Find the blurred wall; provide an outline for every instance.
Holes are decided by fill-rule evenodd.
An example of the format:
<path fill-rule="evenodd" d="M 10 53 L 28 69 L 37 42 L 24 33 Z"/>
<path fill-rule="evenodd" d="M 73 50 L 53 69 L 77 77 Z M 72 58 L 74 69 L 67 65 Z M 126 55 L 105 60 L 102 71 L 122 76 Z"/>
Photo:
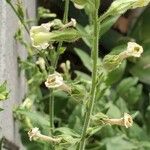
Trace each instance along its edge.
<path fill-rule="evenodd" d="M 24 48 L 18 43 L 17 43 L 13 37 L 19 25 L 17 24 L 19 23 L 18 19 L 13 12 L 10 7 L 5 1 L 6 0 L 0 0 L 0 83 L 2 83 L 5 79 L 8 83 L 8 87 L 10 91 L 10 98 L 6 101 L 0 103 L 0 106 L 5 110 L 2 112 L 0 112 L 0 126 L 1 130 L 0 132 L 0 136 L 4 136 L 9 140 L 19 145 L 19 137 L 17 125 L 14 121 L 12 113 L 14 106 L 21 102 L 21 101 L 24 96 L 26 85 L 25 80 L 22 72 L 21 75 L 18 71 L 18 67 L 17 58 L 19 56 L 22 58 L 26 58 L 26 52 Z M 27 9 L 28 15 L 29 13 L 30 18 L 35 18 L 35 16 L 36 10 L 35 12 L 36 4 L 35 6 L 36 0 L 24 0 L 24 3 Z M 16 1 L 12 0 L 13 4 L 14 3 Z"/>

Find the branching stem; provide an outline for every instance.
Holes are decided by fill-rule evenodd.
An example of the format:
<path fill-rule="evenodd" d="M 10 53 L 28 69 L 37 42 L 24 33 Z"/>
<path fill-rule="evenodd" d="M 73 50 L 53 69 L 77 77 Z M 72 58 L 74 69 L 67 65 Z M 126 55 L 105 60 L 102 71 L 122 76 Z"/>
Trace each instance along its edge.
<path fill-rule="evenodd" d="M 85 114 L 85 117 L 83 129 L 81 137 L 81 142 L 79 144 L 79 148 L 77 149 L 82 150 L 84 150 L 85 149 L 86 137 L 87 130 L 89 126 L 92 113 L 95 100 L 96 90 L 97 71 L 97 64 L 98 56 L 99 40 L 99 30 L 98 13 L 98 6 L 100 6 L 96 4 L 99 4 L 99 0 L 95 0 L 95 7 L 93 19 L 94 27 L 94 38 L 93 43 L 92 54 L 91 56 L 93 60 L 93 64 L 92 77 L 92 83 L 91 94 L 90 92 L 91 97 L 90 101 L 88 103 L 87 110 Z"/>
<path fill-rule="evenodd" d="M 50 122 L 51 134 L 53 134 L 54 126 L 54 101 L 53 90 L 50 91 L 51 95 L 50 93 L 49 109 Z M 64 13 L 63 22 L 64 24 L 68 22 L 68 18 L 69 4 L 69 0 L 65 0 L 65 4 Z M 59 44 L 58 42 L 57 53 L 58 53 L 54 61 L 53 66 L 55 72 L 57 65 L 60 53 L 59 55 L 59 49 L 61 48 L 62 44 L 62 42 L 60 42 Z"/>

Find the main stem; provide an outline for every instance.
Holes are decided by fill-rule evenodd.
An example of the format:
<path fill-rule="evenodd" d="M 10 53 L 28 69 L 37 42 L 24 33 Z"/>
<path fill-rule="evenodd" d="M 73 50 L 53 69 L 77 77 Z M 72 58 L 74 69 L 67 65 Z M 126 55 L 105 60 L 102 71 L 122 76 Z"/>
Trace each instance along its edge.
<path fill-rule="evenodd" d="M 51 134 L 53 134 L 54 126 L 54 101 L 53 90 L 50 91 L 51 95 L 50 93 L 49 109 L 50 122 Z M 65 0 L 65 6 L 64 11 L 63 22 L 65 25 L 68 21 L 68 17 L 69 7 L 69 0 Z M 62 44 L 62 42 L 60 42 L 59 44 L 58 42 L 57 53 L 58 53 L 55 60 L 53 64 L 54 72 L 56 69 L 59 57 L 59 49 L 61 48 Z"/>
<path fill-rule="evenodd" d="M 85 149 L 86 137 L 87 130 L 89 126 L 92 113 L 94 104 L 95 102 L 96 88 L 97 72 L 97 64 L 98 56 L 99 40 L 99 30 L 98 13 L 98 8 L 99 4 L 97 7 L 98 1 L 99 0 L 95 0 L 95 6 L 93 22 L 94 24 L 94 36 L 92 52 L 93 63 L 92 78 L 92 82 L 91 95 L 91 99 L 88 104 L 87 109 L 87 113 L 86 111 L 85 117 L 83 129 L 81 137 L 81 140 L 79 144 L 79 148 L 77 149 L 82 150 L 84 150 Z"/>

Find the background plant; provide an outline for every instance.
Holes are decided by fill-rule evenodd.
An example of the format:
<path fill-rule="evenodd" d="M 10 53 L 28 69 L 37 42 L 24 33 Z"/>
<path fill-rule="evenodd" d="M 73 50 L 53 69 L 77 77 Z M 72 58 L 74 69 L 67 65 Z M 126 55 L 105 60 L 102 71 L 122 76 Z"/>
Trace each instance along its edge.
<path fill-rule="evenodd" d="M 107 47 L 112 52 L 108 55 L 118 55 L 121 51 L 125 49 L 127 41 L 129 41 L 133 38 L 144 47 L 144 55 L 138 61 L 133 58 L 126 60 L 118 67 L 108 72 L 102 66 L 102 58 L 109 52 L 101 50 L 101 55 L 98 59 L 98 51 L 96 53 L 92 53 L 92 58 L 96 58 L 98 63 L 95 65 L 97 80 L 96 87 L 95 104 L 93 114 L 102 113 L 98 116 L 98 120 L 107 116 L 111 118 L 120 118 L 123 112 L 130 112 L 133 116 L 135 122 L 132 128 L 126 130 L 124 127 L 112 127 L 108 126 L 91 124 L 84 136 L 88 137 L 88 140 L 86 149 L 123 149 L 131 149 L 149 149 L 150 146 L 148 137 L 149 135 L 149 122 L 148 118 L 149 110 L 149 103 L 148 99 L 149 95 L 149 66 L 148 62 L 149 58 L 148 51 L 149 46 L 148 35 L 148 29 L 145 27 L 149 25 L 145 16 L 148 16 L 149 11 L 148 7 L 130 30 L 128 37 L 123 36 L 109 29 L 115 22 L 121 14 L 132 8 L 146 5 L 142 3 L 137 3 L 140 1 L 128 1 L 122 5 L 122 1 L 116 0 L 112 5 L 100 18 L 98 15 L 99 1 L 73 1 L 75 7 L 85 9 L 83 13 L 89 20 L 85 26 L 77 24 L 76 29 L 73 29 L 73 35 L 75 30 L 80 34 L 73 41 L 81 36 L 83 41 L 79 40 L 73 44 L 64 43 L 66 37 L 65 37 L 57 31 L 57 39 L 52 39 L 53 47 L 40 51 L 32 47 L 31 44 L 25 42 L 23 38 L 23 32 L 20 28 L 16 33 L 15 38 L 21 42 L 27 49 L 29 54 L 26 61 L 19 60 L 20 66 L 25 71 L 28 85 L 28 92 L 22 104 L 15 109 L 14 112 L 16 118 L 21 121 L 22 140 L 28 149 L 43 149 L 47 149 L 51 146 L 52 150 L 55 147 L 45 141 L 28 142 L 27 132 L 31 128 L 36 127 L 40 128 L 40 132 L 50 137 L 52 133 L 55 136 L 60 137 L 64 140 L 60 144 L 56 144 L 55 149 L 77 149 L 84 122 L 84 115 L 85 111 L 89 105 L 87 101 L 90 97 L 91 81 L 91 75 L 93 66 L 90 55 L 82 50 L 80 49 L 86 49 L 90 51 L 93 47 L 98 50 L 98 39 L 100 36 L 103 44 L 107 43 Z M 49 73 L 53 73 L 56 68 L 59 72 L 61 71 L 64 79 L 69 86 L 73 89 L 71 95 L 58 90 L 48 90 L 44 84 Z M 65 56 L 67 52 L 66 48 L 71 50 L 71 54 L 73 46 L 78 47 L 74 49 L 84 66 L 84 71 L 71 69 L 70 63 L 66 62 L 62 59 L 63 64 L 57 65 L 59 55 Z M 29 20 L 25 17 L 23 6 L 19 4 L 15 6 L 11 1 L 7 1 L 15 11 L 23 25 L 29 33 Z M 48 9 L 40 8 L 38 19 L 47 18 L 52 21 L 56 15 L 51 13 Z M 65 0 L 66 7 L 63 21 L 57 20 L 61 23 L 60 26 L 54 26 L 56 31 L 68 22 L 68 11 L 69 1 Z M 53 117 L 53 113 L 51 107 L 55 101 L 54 114 L 55 118 Z M 94 37 L 98 37 L 93 41 L 93 29 L 95 34 Z M 117 38 L 113 40 L 108 40 L 112 36 Z M 39 58 L 43 58 L 45 63 L 39 63 L 42 62 Z M 110 62 L 111 66 L 113 61 L 111 57 Z M 117 66 L 120 62 L 114 61 Z M 50 108 L 49 110 L 48 103 L 50 103 Z M 71 65 L 75 63 L 72 60 Z M 82 44 L 84 40 L 86 44 Z M 50 112 L 50 120 L 48 116 Z"/>

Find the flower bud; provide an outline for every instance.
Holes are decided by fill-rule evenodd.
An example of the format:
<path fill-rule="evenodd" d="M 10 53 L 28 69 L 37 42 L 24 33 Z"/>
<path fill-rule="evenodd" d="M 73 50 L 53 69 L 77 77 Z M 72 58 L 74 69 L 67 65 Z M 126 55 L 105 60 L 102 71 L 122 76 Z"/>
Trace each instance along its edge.
<path fill-rule="evenodd" d="M 45 60 L 41 57 L 40 56 L 36 62 L 37 66 L 38 64 L 42 70 L 45 70 Z"/>
<path fill-rule="evenodd" d="M 109 54 L 105 56 L 103 60 L 103 66 L 107 71 L 111 71 L 117 69 L 115 68 L 119 67 L 124 58 L 120 57 L 120 55 L 109 55 Z"/>
<path fill-rule="evenodd" d="M 62 30 L 69 27 L 76 27 L 77 22 L 76 21 L 75 19 L 71 18 L 71 21 L 66 24 L 62 26 L 63 27 L 59 29 Z"/>

